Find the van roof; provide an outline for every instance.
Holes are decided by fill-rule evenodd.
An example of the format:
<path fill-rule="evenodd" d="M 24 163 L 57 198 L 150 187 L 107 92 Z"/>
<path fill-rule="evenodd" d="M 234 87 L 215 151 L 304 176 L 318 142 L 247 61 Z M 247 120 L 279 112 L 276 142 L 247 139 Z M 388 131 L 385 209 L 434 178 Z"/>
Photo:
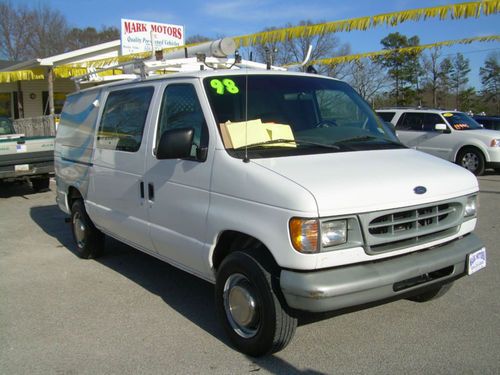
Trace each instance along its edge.
<path fill-rule="evenodd" d="M 254 69 L 220 69 L 218 70 L 204 70 L 184 72 L 179 72 L 160 75 L 145 78 L 127 79 L 99 85 L 79 90 L 68 95 L 69 96 L 79 93 L 99 90 L 133 84 L 175 79 L 183 78 L 196 79 L 202 79 L 206 77 L 216 76 L 253 75 L 274 75 L 293 76 L 312 77 L 335 80 L 339 80 L 338 79 L 330 77 L 308 73 L 300 72 Z"/>

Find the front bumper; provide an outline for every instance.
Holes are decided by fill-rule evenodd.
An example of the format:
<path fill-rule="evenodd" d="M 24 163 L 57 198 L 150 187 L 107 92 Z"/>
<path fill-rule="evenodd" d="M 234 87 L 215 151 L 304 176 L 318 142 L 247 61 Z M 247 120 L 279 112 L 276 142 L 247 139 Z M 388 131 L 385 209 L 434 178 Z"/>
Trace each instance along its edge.
<path fill-rule="evenodd" d="M 308 272 L 298 272 L 290 270 L 282 270 L 280 278 L 280 285 L 287 304 L 295 309 L 313 312 L 325 312 L 387 299 L 428 286 L 435 283 L 441 283 L 447 280 L 451 281 L 466 274 L 467 255 L 484 247 L 479 238 L 472 233 L 462 238 L 455 240 L 441 246 L 389 259 L 320 271 Z M 417 284 L 412 280 L 428 280 Z"/>

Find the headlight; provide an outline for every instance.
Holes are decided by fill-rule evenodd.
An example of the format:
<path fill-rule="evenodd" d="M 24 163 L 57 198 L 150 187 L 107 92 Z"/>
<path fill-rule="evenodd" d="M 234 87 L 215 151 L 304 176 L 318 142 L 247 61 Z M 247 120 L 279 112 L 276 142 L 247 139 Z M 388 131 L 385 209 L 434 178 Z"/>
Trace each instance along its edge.
<path fill-rule="evenodd" d="M 464 212 L 464 218 L 468 218 L 476 216 L 477 212 L 478 203 L 476 194 L 475 196 L 468 196 L 467 201 Z"/>
<path fill-rule="evenodd" d="M 321 224 L 321 232 L 322 246 L 326 247 L 343 244 L 347 242 L 347 220 L 343 219 L 343 220 L 328 221 Z"/>
<path fill-rule="evenodd" d="M 290 238 L 293 246 L 298 252 L 305 253 L 314 253 L 325 252 L 363 246 L 363 237 L 358 219 L 354 216 L 349 217 L 317 219 L 307 218 L 292 218 L 289 223 Z"/>
<path fill-rule="evenodd" d="M 302 253 L 315 253 L 319 251 L 318 241 L 319 235 L 319 223 L 318 219 L 312 219 L 292 218 L 289 223 L 290 235 L 292 244 L 294 248 L 298 251 Z"/>
<path fill-rule="evenodd" d="M 492 139 L 490 143 L 490 147 L 500 147 L 500 139 Z"/>

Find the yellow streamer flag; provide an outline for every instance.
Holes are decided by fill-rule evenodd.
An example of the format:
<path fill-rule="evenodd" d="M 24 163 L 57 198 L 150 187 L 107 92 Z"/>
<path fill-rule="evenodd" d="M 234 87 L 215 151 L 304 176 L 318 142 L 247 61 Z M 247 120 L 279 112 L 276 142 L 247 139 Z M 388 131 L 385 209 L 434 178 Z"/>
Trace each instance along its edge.
<path fill-rule="evenodd" d="M 237 46 L 247 46 L 272 42 L 280 42 L 295 38 L 312 36 L 338 32 L 344 32 L 354 30 L 366 30 L 380 25 L 395 26 L 408 21 L 416 21 L 436 18 L 441 20 L 450 19 L 475 18 L 497 14 L 500 10 L 500 0 L 486 0 L 484 1 L 475 1 L 395 12 L 310 25 L 305 25 L 273 30 L 247 35 L 234 37 Z M 54 68 L 54 75 L 58 78 L 68 78 L 88 73 L 87 68 L 99 69 L 138 59 L 146 59 L 151 56 L 151 52 L 140 53 L 88 61 L 86 62 L 61 65 Z M 43 68 L 37 69 L 4 72 L 0 72 L 0 83 L 6 83 L 21 80 L 45 79 Z M 496 35 L 492 37 L 484 37 L 464 39 L 457 41 L 451 41 L 413 47 L 407 50 L 421 50 L 441 45 L 464 44 L 476 41 L 487 41 L 498 40 Z M 372 56 L 393 52 L 393 50 L 338 57 L 318 61 L 313 63 L 339 63 Z M 162 50 L 166 52 L 197 45 L 198 43 L 188 45 L 169 48 Z M 116 74 L 117 70 L 97 73 L 102 76 Z"/>
<path fill-rule="evenodd" d="M 410 53 L 419 52 L 428 49 L 445 46 L 450 46 L 458 44 L 470 44 L 474 42 L 500 42 L 500 35 L 495 35 L 491 36 L 487 36 L 468 38 L 456 40 L 452 40 L 439 42 L 411 47 L 408 47 L 396 49 L 389 49 L 373 52 L 362 53 L 316 60 L 309 62 L 312 65 L 321 64 L 325 65 L 340 64 L 365 58 L 371 58 L 385 55 L 393 53 Z"/>
<path fill-rule="evenodd" d="M 43 69 L 33 69 L 29 70 L 22 70 L 7 72 L 0 72 L 0 83 L 7 83 L 14 82 L 22 80 L 37 80 L 45 78 L 44 71 Z"/>
<path fill-rule="evenodd" d="M 500 11 L 500 0 L 491 0 L 489 1 L 478 1 L 427 8 L 416 9 L 337 21 L 272 30 L 233 38 L 238 46 L 246 46 L 271 42 L 277 42 L 300 37 L 355 30 L 366 30 L 383 24 L 391 26 L 395 26 L 406 21 L 417 21 L 422 19 L 437 18 L 443 20 L 448 18 L 455 19 L 493 15 Z M 92 67 L 97 69 L 138 59 L 148 58 L 152 52 L 134 54 L 90 61 L 83 63 L 65 65 L 69 68 L 79 68 Z M 164 49 L 164 53 L 200 44 L 198 43 Z"/>
<path fill-rule="evenodd" d="M 486 16 L 499 13 L 500 7 L 500 0 L 491 0 L 489 1 L 478 1 L 445 5 L 436 7 L 424 8 L 388 13 L 365 17 L 329 22 L 311 25 L 305 25 L 266 31 L 242 36 L 238 36 L 233 38 L 238 46 L 246 46 L 262 44 L 273 42 L 282 42 L 296 38 L 340 32 L 347 32 L 353 30 L 365 30 L 376 27 L 380 25 L 395 26 L 408 21 L 418 21 L 422 19 L 437 18 L 441 20 L 450 19 L 477 18 L 482 15 Z"/>

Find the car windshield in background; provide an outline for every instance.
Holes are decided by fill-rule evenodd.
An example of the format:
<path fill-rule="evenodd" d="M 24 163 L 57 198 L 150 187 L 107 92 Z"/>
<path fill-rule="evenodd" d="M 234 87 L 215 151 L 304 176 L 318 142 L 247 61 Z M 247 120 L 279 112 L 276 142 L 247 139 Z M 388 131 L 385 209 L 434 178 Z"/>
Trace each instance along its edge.
<path fill-rule="evenodd" d="M 455 130 L 467 130 L 482 129 L 482 126 L 469 116 L 464 113 L 458 112 L 443 112 L 442 115 L 449 123 Z"/>
<path fill-rule="evenodd" d="M 384 122 L 377 117 L 367 103 L 348 85 L 342 82 L 313 76 L 307 77 L 288 75 L 226 75 L 215 77 L 204 78 L 204 85 L 226 149 L 235 157 L 268 157 L 331 152 L 399 148 L 403 147 Z"/>

